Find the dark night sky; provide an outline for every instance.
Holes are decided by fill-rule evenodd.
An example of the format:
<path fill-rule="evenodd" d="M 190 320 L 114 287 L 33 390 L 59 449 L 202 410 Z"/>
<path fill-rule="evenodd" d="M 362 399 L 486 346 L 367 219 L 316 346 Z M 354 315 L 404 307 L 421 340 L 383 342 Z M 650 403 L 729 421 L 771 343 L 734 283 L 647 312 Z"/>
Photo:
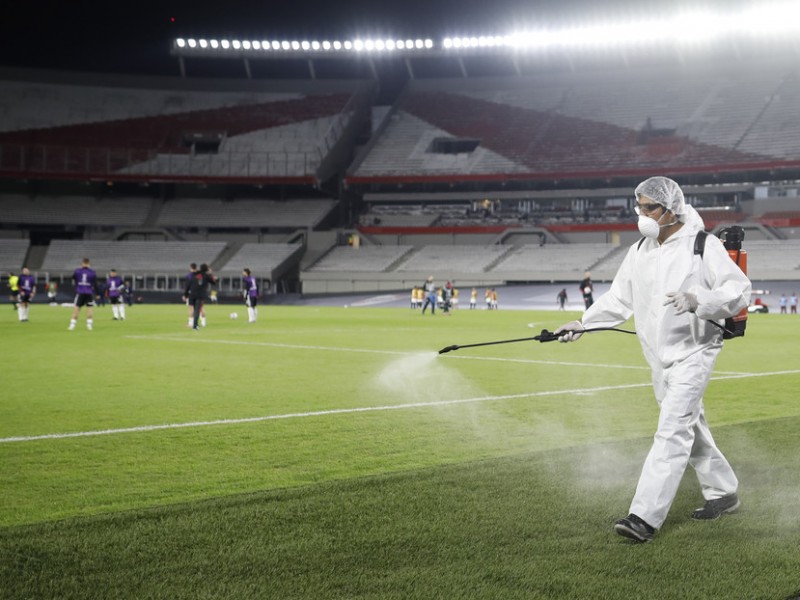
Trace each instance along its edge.
<path fill-rule="evenodd" d="M 644 18 L 676 6 L 677 2 L 657 2 L 653 0 L 392 0 L 264 0 L 259 2 L 238 0 L 175 0 L 149 1 L 107 0 L 100 2 L 65 0 L 17 0 L 14 4 L 5 3 L 0 24 L 0 65 L 106 72 L 164 74 L 176 75 L 175 61 L 169 54 L 170 41 L 175 37 L 306 38 L 337 37 L 341 39 L 384 35 L 441 37 L 445 35 L 499 33 L 524 25 L 577 24 L 616 17 Z M 735 0 L 723 3 L 730 9 Z M 721 0 L 709 0 L 713 4 L 722 5 Z"/>

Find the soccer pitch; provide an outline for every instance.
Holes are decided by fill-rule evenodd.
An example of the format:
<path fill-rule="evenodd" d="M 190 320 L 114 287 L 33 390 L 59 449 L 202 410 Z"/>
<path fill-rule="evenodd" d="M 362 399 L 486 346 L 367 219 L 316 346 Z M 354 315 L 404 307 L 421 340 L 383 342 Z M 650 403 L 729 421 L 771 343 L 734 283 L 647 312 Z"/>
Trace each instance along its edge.
<path fill-rule="evenodd" d="M 690 468 L 666 523 L 652 545 L 631 545 L 611 531 L 613 520 L 625 515 L 658 418 L 648 371 L 635 336 L 596 332 L 573 344 L 525 342 L 436 354 L 444 346 L 532 336 L 577 317 L 578 313 L 466 310 L 433 317 L 401 308 L 261 307 L 258 323 L 229 319 L 230 306 L 208 306 L 208 327 L 197 333 L 187 329 L 185 306 L 133 306 L 125 322 L 112 321 L 110 307 L 96 309 L 94 330 L 67 331 L 69 309 L 34 305 L 28 323 L 18 323 L 9 305 L 1 321 L 3 379 L 0 430 L 0 598 L 782 598 L 800 594 L 800 505 L 797 457 L 800 450 L 800 365 L 796 359 L 800 319 L 794 315 L 750 315 L 746 338 L 726 342 L 704 401 L 711 430 L 740 477 L 743 512 L 708 524 L 691 521 L 688 515 L 703 502 Z"/>

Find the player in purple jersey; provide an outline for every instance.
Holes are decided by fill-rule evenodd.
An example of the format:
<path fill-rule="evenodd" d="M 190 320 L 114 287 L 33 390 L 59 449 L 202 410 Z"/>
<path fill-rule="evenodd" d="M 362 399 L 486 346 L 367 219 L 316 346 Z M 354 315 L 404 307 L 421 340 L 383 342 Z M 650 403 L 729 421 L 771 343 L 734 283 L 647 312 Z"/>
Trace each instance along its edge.
<path fill-rule="evenodd" d="M 243 294 L 248 313 L 248 322 L 252 323 L 256 322 L 258 313 L 257 308 L 259 293 L 258 283 L 255 277 L 251 275 L 251 270 L 248 268 L 244 268 L 242 273 L 243 279 Z"/>
<path fill-rule="evenodd" d="M 116 269 L 111 269 L 107 277 L 105 293 L 111 306 L 114 320 L 125 320 L 125 304 L 123 300 L 123 294 L 125 291 L 125 285 L 122 278 L 118 275 Z"/>
<path fill-rule="evenodd" d="M 36 290 L 36 278 L 32 275 L 27 267 L 22 267 L 22 273 L 19 277 L 18 284 L 18 317 L 20 322 L 28 322 L 28 315 L 29 305 L 33 298 Z"/>
<path fill-rule="evenodd" d="M 92 330 L 93 326 L 93 310 L 95 297 L 96 281 L 96 273 L 90 266 L 90 259 L 84 258 L 81 263 L 81 267 L 74 271 L 73 278 L 76 293 L 73 312 L 69 327 L 70 331 L 75 329 L 77 322 L 80 310 L 84 306 L 86 306 L 86 321 L 87 329 Z"/>

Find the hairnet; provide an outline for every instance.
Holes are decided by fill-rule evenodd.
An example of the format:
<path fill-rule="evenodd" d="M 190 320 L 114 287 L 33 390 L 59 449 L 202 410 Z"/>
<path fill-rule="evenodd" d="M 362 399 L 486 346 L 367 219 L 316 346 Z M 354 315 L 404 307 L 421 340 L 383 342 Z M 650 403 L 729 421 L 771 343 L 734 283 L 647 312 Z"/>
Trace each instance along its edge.
<path fill-rule="evenodd" d="M 677 216 L 682 215 L 684 211 L 685 201 L 683 193 L 680 187 L 674 180 L 661 176 L 656 176 L 648 179 L 642 182 L 636 187 L 635 192 L 637 199 L 644 196 L 661 205 Z"/>
<path fill-rule="evenodd" d="M 684 194 L 678 183 L 668 177 L 656 176 L 647 179 L 639 184 L 634 191 L 637 200 L 643 196 L 663 206 L 677 217 L 679 221 L 692 224 L 700 229 L 704 228 L 703 220 L 695 210 L 690 205 L 686 204 Z"/>

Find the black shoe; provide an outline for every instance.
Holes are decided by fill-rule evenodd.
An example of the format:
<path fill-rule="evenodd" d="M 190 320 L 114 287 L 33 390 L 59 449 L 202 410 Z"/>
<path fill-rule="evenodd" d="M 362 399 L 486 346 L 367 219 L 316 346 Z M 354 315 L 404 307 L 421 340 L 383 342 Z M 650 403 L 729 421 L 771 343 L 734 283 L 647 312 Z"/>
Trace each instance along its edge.
<path fill-rule="evenodd" d="M 615 532 L 622 536 L 638 542 L 646 542 L 654 540 L 655 529 L 648 524 L 635 514 L 631 513 L 626 517 L 615 522 L 614 527 Z"/>
<path fill-rule="evenodd" d="M 707 500 L 702 507 L 695 510 L 692 515 L 692 519 L 699 520 L 714 520 L 725 514 L 733 513 L 739 510 L 741 503 L 736 493 L 713 500 Z"/>

